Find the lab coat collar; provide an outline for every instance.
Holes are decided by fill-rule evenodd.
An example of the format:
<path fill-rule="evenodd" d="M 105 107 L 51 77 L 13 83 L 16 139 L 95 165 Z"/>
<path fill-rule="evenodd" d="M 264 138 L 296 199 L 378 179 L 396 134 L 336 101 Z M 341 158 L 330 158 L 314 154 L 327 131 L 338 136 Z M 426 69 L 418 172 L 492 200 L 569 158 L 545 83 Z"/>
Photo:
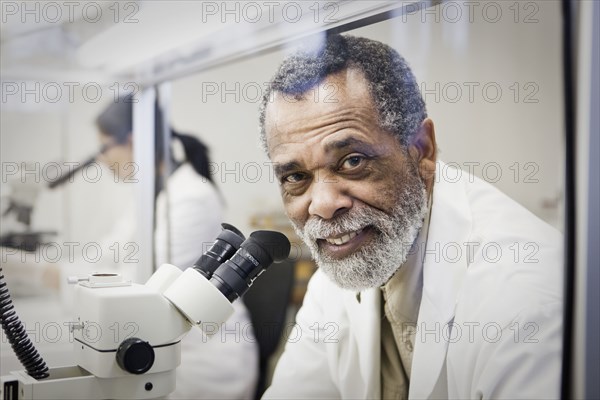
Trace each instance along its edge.
<path fill-rule="evenodd" d="M 449 324 L 453 319 L 458 296 L 467 267 L 468 252 L 464 249 L 471 233 L 472 219 L 463 179 L 451 181 L 446 177 L 457 175 L 444 173 L 449 167 L 439 160 L 433 191 L 433 204 L 423 271 L 423 292 L 418 319 L 409 392 L 409 398 L 428 398 L 446 393 L 448 389 L 437 387 L 438 379 L 444 370 L 448 341 L 443 339 L 451 336 L 448 332 Z M 459 259 L 454 259 L 454 252 L 449 254 L 446 250 L 448 246 L 459 247 L 462 251 Z M 446 382 L 443 378 L 440 382 Z"/>
<path fill-rule="evenodd" d="M 460 260 L 444 260 L 443 246 L 452 243 L 463 247 L 469 236 L 471 229 L 471 217 L 463 181 L 453 182 L 445 180 L 442 172 L 436 179 L 433 191 L 433 199 L 425 258 L 423 268 L 423 293 L 419 313 L 415 346 L 409 391 L 409 398 L 429 398 L 437 389 L 436 384 L 443 368 L 446 356 L 447 344 L 441 331 L 453 318 L 458 294 L 467 266 L 465 250 Z M 344 291 L 344 302 L 351 327 L 350 331 L 356 338 L 360 376 L 363 381 L 351 386 L 356 388 L 361 387 L 364 391 L 360 393 L 352 393 L 358 398 L 380 398 L 380 347 L 381 295 L 378 289 L 371 289 L 358 294 L 351 291 Z M 437 329 L 437 336 L 430 334 L 424 336 L 425 342 L 421 340 L 422 328 Z M 438 160 L 438 171 L 445 171 L 449 167 Z"/>

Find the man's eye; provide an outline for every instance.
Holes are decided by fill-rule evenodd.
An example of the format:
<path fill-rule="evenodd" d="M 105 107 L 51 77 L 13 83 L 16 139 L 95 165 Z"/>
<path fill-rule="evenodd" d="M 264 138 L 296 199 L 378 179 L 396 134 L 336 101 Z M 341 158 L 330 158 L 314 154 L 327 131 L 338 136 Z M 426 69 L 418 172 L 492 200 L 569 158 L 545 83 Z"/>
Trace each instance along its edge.
<path fill-rule="evenodd" d="M 342 170 L 346 170 L 353 169 L 360 166 L 360 165 L 364 163 L 366 157 L 358 155 L 354 155 L 345 159 L 342 164 L 340 169 Z"/>
<path fill-rule="evenodd" d="M 300 182 L 305 179 L 306 175 L 302 173 L 293 173 L 283 177 L 282 182 L 285 183 L 296 183 Z"/>

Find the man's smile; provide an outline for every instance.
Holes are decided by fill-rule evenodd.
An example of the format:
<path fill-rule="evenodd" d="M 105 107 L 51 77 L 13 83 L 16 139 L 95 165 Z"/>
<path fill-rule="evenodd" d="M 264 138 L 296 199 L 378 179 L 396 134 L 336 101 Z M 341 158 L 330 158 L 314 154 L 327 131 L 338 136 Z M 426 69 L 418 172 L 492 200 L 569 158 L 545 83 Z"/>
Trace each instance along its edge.
<path fill-rule="evenodd" d="M 368 226 L 355 231 L 347 232 L 335 236 L 317 239 L 317 244 L 322 254 L 335 259 L 340 259 L 350 255 L 356 251 L 374 236 L 375 233 L 372 227 Z"/>
<path fill-rule="evenodd" d="M 322 238 L 324 239 L 328 242 L 332 244 L 338 245 L 342 245 L 348 242 L 362 232 L 363 229 L 358 229 L 360 230 L 350 232 L 343 234 L 335 236 L 336 237 Z"/>

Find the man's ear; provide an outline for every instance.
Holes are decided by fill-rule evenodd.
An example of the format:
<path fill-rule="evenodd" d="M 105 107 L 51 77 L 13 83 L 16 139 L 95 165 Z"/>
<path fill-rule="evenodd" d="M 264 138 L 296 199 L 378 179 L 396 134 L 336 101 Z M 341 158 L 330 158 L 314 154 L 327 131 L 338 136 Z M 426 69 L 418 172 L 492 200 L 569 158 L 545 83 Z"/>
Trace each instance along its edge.
<path fill-rule="evenodd" d="M 420 129 L 412 138 L 409 147 L 409 152 L 414 161 L 418 162 L 420 173 L 422 178 L 428 181 L 434 176 L 437 157 L 437 145 L 435 135 L 435 129 L 433 121 L 429 118 L 426 118 L 422 123 Z"/>

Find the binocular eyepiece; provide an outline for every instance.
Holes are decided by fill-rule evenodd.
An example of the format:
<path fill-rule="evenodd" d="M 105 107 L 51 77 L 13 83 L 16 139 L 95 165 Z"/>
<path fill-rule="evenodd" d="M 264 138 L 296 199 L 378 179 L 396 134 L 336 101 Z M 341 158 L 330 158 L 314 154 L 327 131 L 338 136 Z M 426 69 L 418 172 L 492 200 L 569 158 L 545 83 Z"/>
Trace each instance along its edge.
<path fill-rule="evenodd" d="M 278 232 L 272 231 L 254 231 L 247 240 L 237 228 L 227 224 L 222 224 L 223 230 L 212 245 L 198 260 L 192 267 L 213 283 L 230 302 L 240 297 L 249 289 L 255 279 L 274 262 L 281 262 L 289 256 L 291 246 L 286 236 Z"/>

